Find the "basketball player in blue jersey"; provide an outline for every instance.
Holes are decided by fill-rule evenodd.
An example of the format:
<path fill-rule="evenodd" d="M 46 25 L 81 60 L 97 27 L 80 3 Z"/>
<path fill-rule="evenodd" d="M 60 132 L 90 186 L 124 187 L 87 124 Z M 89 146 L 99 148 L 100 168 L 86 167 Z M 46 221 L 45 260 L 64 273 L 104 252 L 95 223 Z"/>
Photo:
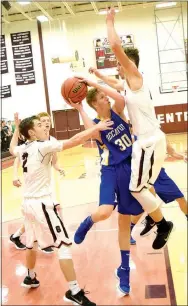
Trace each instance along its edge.
<path fill-rule="evenodd" d="M 116 166 L 116 160 L 114 157 L 113 152 L 116 146 L 113 147 L 113 143 L 111 143 L 111 153 L 108 149 L 108 144 L 105 140 L 105 135 L 101 134 L 101 138 L 96 135 L 97 143 L 101 157 L 101 161 L 102 165 L 101 170 L 101 177 L 99 207 L 96 212 L 84 220 L 76 231 L 74 239 L 77 244 L 81 243 L 92 226 L 93 224 L 106 219 L 110 216 L 113 210 L 116 205 L 115 198 L 117 192 L 117 199 L 121 201 L 121 205 L 118 209 L 119 215 L 119 241 L 121 253 L 121 266 L 116 270 L 116 274 L 120 280 L 118 288 L 121 293 L 125 295 L 129 293 L 129 255 L 129 249 L 128 242 L 125 242 L 125 235 L 128 235 L 128 230 L 124 213 L 128 213 L 128 210 L 125 208 L 126 204 L 131 207 L 131 202 L 135 200 L 130 193 L 129 189 L 130 171 L 130 164 L 131 150 L 128 151 L 124 157 L 123 164 L 120 160 L 120 155 L 117 153 L 117 162 L 121 163 Z M 97 110 L 98 115 L 103 114 L 103 118 L 111 115 L 112 120 L 117 122 L 116 127 L 119 123 L 119 128 L 114 127 L 113 132 L 107 133 L 106 139 L 110 140 L 114 135 L 119 136 L 121 130 L 127 133 L 124 139 L 128 140 L 127 147 L 131 148 L 131 136 L 127 125 L 125 116 L 123 116 L 124 120 L 121 120 L 115 112 L 116 108 L 114 107 L 110 110 L 109 99 L 99 90 L 93 89 L 88 92 L 87 100 L 90 106 L 93 105 L 93 108 Z M 95 123 L 88 117 L 83 108 L 80 104 L 77 105 L 73 104 L 71 105 L 79 111 L 86 129 L 89 128 Z M 118 174 L 122 171 L 121 164 L 126 168 L 120 176 Z M 127 175 L 129 176 L 128 180 L 124 180 Z M 94 120 L 97 124 L 99 118 Z M 95 84 L 96 87 L 100 87 L 100 85 Z M 122 188 L 123 189 L 122 198 L 121 196 Z M 100 99 L 99 103 L 97 106 L 98 99 Z M 121 180 L 121 184 L 119 185 L 119 180 Z M 115 143 L 118 138 L 116 136 Z M 105 108 L 106 110 L 106 116 L 105 113 Z M 133 209 L 135 208 L 133 204 Z"/>
<path fill-rule="evenodd" d="M 74 239 L 76 243 L 80 243 L 84 240 L 85 236 L 94 223 L 98 222 L 107 218 L 110 216 L 114 208 L 116 196 L 117 194 L 118 206 L 119 246 L 121 253 L 121 264 L 119 270 L 121 275 L 118 290 L 120 294 L 125 295 L 129 294 L 130 288 L 129 280 L 130 272 L 129 262 L 130 250 L 130 215 L 136 215 L 140 212 L 143 212 L 141 205 L 133 198 L 129 191 L 129 186 L 131 170 L 131 153 L 132 141 L 129 126 L 124 115 L 121 111 L 124 107 L 124 101 L 121 95 L 115 91 L 110 90 L 115 102 L 111 109 L 109 98 L 104 93 L 104 92 L 94 88 L 88 92 L 87 99 L 88 104 L 96 110 L 99 117 L 104 119 L 109 118 L 114 122 L 112 130 L 108 133 L 97 133 L 94 135 L 98 145 L 101 158 L 101 177 L 99 207 L 96 213 L 93 214 L 85 219 L 76 232 Z M 86 114 L 80 110 L 80 113 L 86 129 L 88 128 L 90 123 Z M 122 137 L 123 141 L 121 145 L 124 150 L 122 151 L 118 148 Z M 95 123 L 99 122 L 101 120 L 96 118 Z M 80 107 L 73 104 L 77 109 Z M 94 124 L 91 120 L 91 125 L 95 125 Z"/>
<path fill-rule="evenodd" d="M 176 200 L 178 203 L 180 208 L 188 219 L 188 214 L 187 201 L 182 193 L 178 187 L 175 183 L 166 173 L 164 168 L 162 168 L 158 177 L 154 185 L 155 190 L 157 194 L 162 200 L 166 204 Z M 90 67 L 89 71 L 92 75 L 93 74 L 111 87 L 119 91 L 123 91 L 125 72 L 123 66 L 118 62 L 117 67 L 118 73 L 121 79 L 117 79 L 104 75 L 98 69 Z M 138 66 L 139 62 L 139 54 L 137 49 L 128 48 L 124 50 L 124 51 L 131 60 Z M 145 227 L 140 234 L 142 236 L 148 234 L 155 225 L 155 223 L 151 217 L 147 216 L 145 220 L 144 219 Z M 181 160 L 185 160 L 186 162 L 186 157 L 182 154 L 176 152 L 170 144 L 167 139 L 167 146 L 166 150 L 169 155 L 176 159 Z M 132 218 L 131 231 L 139 219 L 139 217 Z M 131 244 L 135 244 L 134 239 L 131 239 Z"/>
<path fill-rule="evenodd" d="M 187 216 L 187 202 L 184 196 L 178 187 L 172 179 L 166 173 L 164 168 L 162 168 L 158 177 L 154 185 L 156 194 L 161 198 L 164 203 L 169 203 L 176 200 L 178 203 L 183 213 Z M 104 201 L 105 196 L 106 192 L 105 191 L 103 196 L 103 187 L 109 184 L 105 182 L 105 178 L 102 174 L 102 180 L 100 188 L 100 199 L 99 203 L 100 207 L 91 217 L 95 223 L 106 219 L 110 216 L 113 210 L 111 205 L 112 205 L 116 206 L 117 202 L 110 202 L 110 198 Z M 98 122 L 99 119 L 91 120 L 86 113 L 83 108 L 82 104 L 73 104 L 71 105 L 79 111 L 84 124 L 85 128 L 89 128 L 93 126 L 94 122 Z M 182 154 L 176 152 L 167 140 L 167 153 L 171 156 L 179 160 L 185 160 L 185 156 Z M 149 216 L 146 219 L 146 226 L 140 234 L 141 236 L 145 235 L 152 229 L 155 223 Z M 141 216 L 142 215 L 132 217 L 131 231 Z M 98 143 L 99 152 L 103 160 L 105 155 L 103 152 L 105 147 Z M 113 194 L 112 198 L 114 199 L 114 195 L 109 188 L 107 193 L 109 196 Z M 96 73 L 102 80 L 102 76 L 99 71 L 95 71 L 95 75 Z M 131 244 L 135 244 L 135 240 L 131 238 Z M 105 203 L 112 203 L 110 205 L 101 205 Z M 108 176 L 107 175 L 106 180 L 107 178 L 109 182 Z M 95 68 L 89 68 L 93 70 Z M 130 127 L 131 134 L 132 131 Z M 107 167 L 105 165 L 105 170 Z"/>
<path fill-rule="evenodd" d="M 136 200 L 132 196 L 129 190 L 129 186 L 131 170 L 131 164 L 132 142 L 128 123 L 123 112 L 125 105 L 120 94 L 108 88 L 87 80 L 88 85 L 96 87 L 88 92 L 87 99 L 88 104 L 96 110 L 99 118 L 94 119 L 96 123 L 101 119 L 110 118 L 114 121 L 113 130 L 108 133 L 103 133 L 96 135 L 97 142 L 101 156 L 101 162 L 102 166 L 101 173 L 100 198 L 100 206 L 98 211 L 90 217 L 86 218 L 75 233 L 75 242 L 80 243 L 84 240 L 85 236 L 94 223 L 98 222 L 109 217 L 113 211 L 115 199 L 117 193 L 119 218 L 119 241 L 122 260 L 121 265 L 122 269 L 117 270 L 121 273 L 119 288 L 123 294 L 127 294 L 129 291 L 129 260 L 130 240 L 129 242 L 130 233 L 128 228 L 130 225 L 128 217 L 131 214 L 136 215 L 141 208 Z M 160 221 L 158 224 L 158 232 L 155 241 L 164 236 L 163 246 L 167 243 L 166 238 L 168 235 L 161 230 Z M 106 94 L 115 100 L 115 104 L 111 108 L 109 100 Z M 87 122 L 84 117 L 84 112 L 81 112 L 82 119 L 86 128 L 87 128 Z M 162 247 L 161 244 L 155 248 L 157 249 Z"/>

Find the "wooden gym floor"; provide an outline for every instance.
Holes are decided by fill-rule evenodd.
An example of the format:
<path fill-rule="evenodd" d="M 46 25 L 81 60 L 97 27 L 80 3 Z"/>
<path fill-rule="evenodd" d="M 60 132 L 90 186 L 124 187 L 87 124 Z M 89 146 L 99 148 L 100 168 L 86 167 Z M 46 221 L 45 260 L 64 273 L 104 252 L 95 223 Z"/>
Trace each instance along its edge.
<path fill-rule="evenodd" d="M 74 244 L 72 248 L 77 277 L 81 287 L 90 292 L 89 297 L 99 305 L 187 305 L 187 222 L 177 203 L 173 202 L 167 205 L 163 204 L 163 211 L 166 218 L 174 222 L 176 229 L 173 233 L 167 247 L 163 250 L 155 251 L 150 247 L 155 234 L 142 238 L 138 236 L 143 226 L 140 222 L 134 229 L 133 236 L 137 242 L 136 246 L 131 246 L 131 293 L 129 297 L 119 298 L 116 293 L 116 282 L 114 270 L 119 265 L 120 257 L 118 249 L 117 226 L 117 215 L 115 211 L 111 218 L 94 226 L 83 243 L 79 246 Z M 25 276 L 26 270 L 24 266 L 25 258 L 25 251 L 16 250 L 13 245 L 9 243 L 9 236 L 16 231 L 23 221 L 20 208 L 22 200 L 22 190 L 12 186 L 12 162 L 3 163 L 2 178 L 2 285 L 2 301 L 4 305 L 65 305 L 63 298 L 64 293 L 67 289 L 67 285 L 61 273 L 55 253 L 48 255 L 38 251 L 36 270 L 41 285 L 38 289 L 28 290 L 21 288 L 20 284 Z M 99 182 L 99 163 L 98 152 L 93 143 L 84 147 L 78 147 L 59 154 L 59 161 L 67 175 L 63 178 L 53 171 L 54 181 L 54 186 L 57 196 L 63 207 L 64 222 L 71 237 L 73 237 L 75 230 L 82 220 L 98 206 Z M 169 159 L 165 163 L 166 171 L 176 182 L 187 198 L 187 165 L 183 162 Z M 170 140 L 179 151 L 186 151 L 186 134 L 180 135 L 168 135 Z M 26 239 L 23 234 L 22 241 Z"/>

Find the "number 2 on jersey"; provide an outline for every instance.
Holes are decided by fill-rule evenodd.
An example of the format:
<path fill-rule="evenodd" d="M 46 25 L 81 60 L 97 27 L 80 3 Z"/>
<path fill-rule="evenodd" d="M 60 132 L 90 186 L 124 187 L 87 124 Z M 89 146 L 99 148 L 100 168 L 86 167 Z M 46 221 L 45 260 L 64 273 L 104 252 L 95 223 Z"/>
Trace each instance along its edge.
<path fill-rule="evenodd" d="M 123 136 L 115 141 L 115 144 L 119 145 L 121 151 L 127 150 L 126 149 L 126 148 L 131 146 L 132 144 L 132 142 L 129 137 L 125 134 Z"/>
<path fill-rule="evenodd" d="M 23 166 L 22 164 L 23 170 L 23 172 L 27 172 L 27 167 L 26 166 L 28 155 L 27 151 L 26 153 L 25 151 L 22 156 L 23 162 Z"/>

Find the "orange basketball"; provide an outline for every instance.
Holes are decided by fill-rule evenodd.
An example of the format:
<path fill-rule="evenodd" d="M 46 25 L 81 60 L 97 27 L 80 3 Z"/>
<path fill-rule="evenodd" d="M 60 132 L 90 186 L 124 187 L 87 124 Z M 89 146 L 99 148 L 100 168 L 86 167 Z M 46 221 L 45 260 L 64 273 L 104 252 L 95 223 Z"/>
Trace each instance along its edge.
<path fill-rule="evenodd" d="M 71 78 L 67 78 L 69 79 L 65 80 L 61 87 L 61 93 L 66 102 L 69 103 L 69 100 L 70 98 L 73 103 L 81 103 L 85 98 L 87 94 L 88 89 L 86 84 L 81 82 L 80 81 L 78 78 L 73 77 Z"/>

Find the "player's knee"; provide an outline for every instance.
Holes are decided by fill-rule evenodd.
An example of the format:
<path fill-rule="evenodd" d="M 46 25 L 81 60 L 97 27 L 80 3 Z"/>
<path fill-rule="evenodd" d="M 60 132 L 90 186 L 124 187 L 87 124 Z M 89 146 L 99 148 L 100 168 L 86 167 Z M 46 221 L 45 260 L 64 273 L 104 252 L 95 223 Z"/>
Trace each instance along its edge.
<path fill-rule="evenodd" d="M 147 189 L 143 189 L 139 192 L 131 192 L 132 196 L 139 202 L 143 209 L 145 211 L 149 214 L 152 213 L 159 208 L 160 203 L 151 192 Z"/>
<path fill-rule="evenodd" d="M 72 259 L 72 254 L 70 246 L 61 245 L 61 246 L 58 250 L 58 257 L 61 261 L 62 260 Z"/>
<path fill-rule="evenodd" d="M 106 207 L 101 207 L 99 210 L 100 220 L 104 220 L 110 217 L 112 213 L 113 209 L 113 208 L 112 204 L 110 207 L 104 206 Z"/>

